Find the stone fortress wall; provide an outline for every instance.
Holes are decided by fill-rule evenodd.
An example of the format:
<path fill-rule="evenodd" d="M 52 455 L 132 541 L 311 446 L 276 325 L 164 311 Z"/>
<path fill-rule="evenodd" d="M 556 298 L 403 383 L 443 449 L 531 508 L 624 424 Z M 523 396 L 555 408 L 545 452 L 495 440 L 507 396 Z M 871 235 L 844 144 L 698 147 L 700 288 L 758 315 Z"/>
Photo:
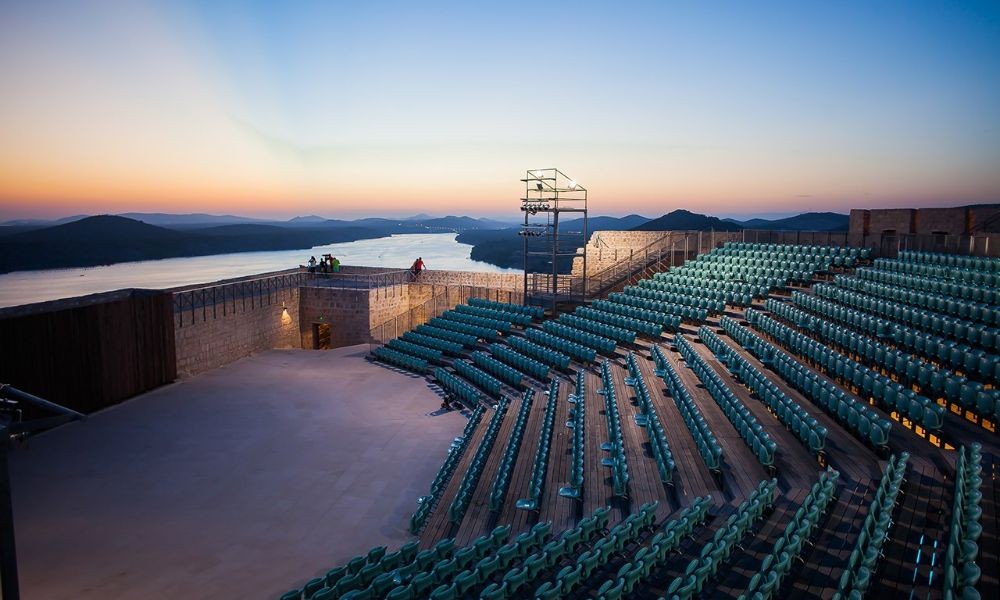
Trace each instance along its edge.
<path fill-rule="evenodd" d="M 474 296 L 490 295 L 499 299 L 510 298 L 516 292 L 518 300 L 523 280 L 521 274 L 431 270 L 423 271 L 416 280 L 408 276 L 400 278 L 401 283 L 385 285 L 383 280 L 374 278 L 369 282 L 363 277 L 400 273 L 381 268 L 346 266 L 341 270 L 347 284 L 333 278 L 309 280 L 255 298 L 250 302 L 232 299 L 227 293 L 220 292 L 218 301 L 202 302 L 195 307 L 174 312 L 174 325 L 178 374 L 183 377 L 223 366 L 261 350 L 277 348 L 299 348 L 310 349 L 314 347 L 314 325 L 328 325 L 330 329 L 330 346 L 335 347 L 377 341 L 385 336 L 373 336 L 373 331 L 383 331 L 392 337 Z M 360 276 L 359 281 L 350 281 L 350 275 Z M 277 278 L 292 271 L 273 274 Z M 181 292 L 195 286 L 175 290 Z M 220 282 L 220 289 L 229 283 Z"/>

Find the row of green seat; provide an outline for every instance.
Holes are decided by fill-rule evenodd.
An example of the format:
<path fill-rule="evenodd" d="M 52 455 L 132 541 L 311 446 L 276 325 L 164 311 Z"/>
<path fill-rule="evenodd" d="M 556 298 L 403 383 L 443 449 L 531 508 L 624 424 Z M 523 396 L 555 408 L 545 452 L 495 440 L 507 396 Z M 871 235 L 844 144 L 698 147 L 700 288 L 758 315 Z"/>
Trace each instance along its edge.
<path fill-rule="evenodd" d="M 539 509 L 539 504 L 544 491 L 544 486 L 549 464 L 551 444 L 555 419 L 555 415 L 560 384 L 558 379 L 553 378 L 546 393 L 547 397 L 545 409 L 528 488 L 528 497 L 520 499 L 516 502 L 516 508 L 534 511 Z"/>
<path fill-rule="evenodd" d="M 824 318 L 838 322 L 872 336 L 890 341 L 901 348 L 913 351 L 934 361 L 951 366 L 953 370 L 961 371 L 966 377 L 995 385 L 1000 384 L 1000 355 L 937 335 L 895 323 L 814 295 L 793 291 L 792 302 L 796 305 Z"/>
<path fill-rule="evenodd" d="M 389 341 L 386 345 L 389 348 L 427 361 L 440 363 L 443 359 L 443 354 L 441 350 L 410 342 L 400 338 L 396 338 Z"/>
<path fill-rule="evenodd" d="M 815 271 L 828 269 L 836 257 L 831 255 L 824 256 L 806 253 L 801 251 L 795 245 L 787 245 L 782 248 L 774 251 L 747 251 L 732 253 L 723 253 L 719 249 L 699 256 L 697 261 L 729 266 L 750 267 L 762 265 L 772 268 L 783 270 L 808 270 Z"/>
<path fill-rule="evenodd" d="M 446 328 L 442 328 L 427 324 L 423 324 L 416 327 L 413 331 L 422 335 L 439 339 L 458 344 L 467 348 L 471 348 L 478 345 L 477 337 L 466 333 L 461 333 Z"/>
<path fill-rule="evenodd" d="M 414 560 L 409 564 L 401 567 L 392 573 L 393 583 L 397 586 L 379 597 L 390 597 L 397 594 L 400 586 L 406 586 L 418 577 L 422 581 L 431 581 L 440 572 L 438 565 L 445 564 L 459 551 L 474 549 L 480 552 L 493 545 L 492 537 L 498 531 L 504 536 L 503 528 L 499 528 L 489 534 L 479 537 L 466 547 L 458 547 L 453 538 L 441 539 L 432 547 L 419 552 Z"/>
<path fill-rule="evenodd" d="M 607 300 L 612 303 L 642 309 L 648 312 L 643 317 L 636 313 L 635 317 L 662 323 L 675 331 L 679 325 L 679 321 L 674 325 L 674 318 L 686 319 L 693 321 L 704 321 L 708 315 L 707 309 L 681 304 L 672 303 L 622 292 L 614 292 L 609 294 Z"/>
<path fill-rule="evenodd" d="M 586 424 L 585 418 L 586 406 L 585 370 L 581 369 L 577 371 L 574 393 L 569 395 L 567 401 L 572 405 L 569 409 L 569 419 L 566 424 L 572 431 L 570 442 L 571 461 L 569 466 L 570 472 L 567 486 L 562 487 L 558 492 L 560 496 L 582 500 L 585 471 L 584 458 L 585 454 Z"/>
<path fill-rule="evenodd" d="M 719 471 L 721 467 L 722 449 L 716 440 L 709 426 L 678 375 L 658 345 L 653 345 L 651 352 L 656 368 L 656 375 L 662 378 L 696 444 L 697 449 L 710 470 Z"/>
<path fill-rule="evenodd" d="M 511 321 L 484 317 L 456 310 L 450 310 L 442 313 L 441 318 L 459 323 L 462 323 L 482 328 L 506 333 L 510 331 L 511 327 Z"/>
<path fill-rule="evenodd" d="M 636 336 L 635 331 L 611 325 L 595 320 L 590 319 L 578 314 L 563 313 L 559 318 L 559 323 L 579 329 L 584 332 L 594 334 L 608 338 L 619 343 L 634 343 Z"/>
<path fill-rule="evenodd" d="M 560 353 L 563 353 L 579 360 L 586 362 L 590 362 L 596 359 L 597 351 L 589 347 L 536 328 L 531 328 L 525 331 L 526 338 L 531 341 L 541 345 L 550 347 Z M 515 337 L 511 341 L 511 345 L 514 345 Z"/>
<path fill-rule="evenodd" d="M 461 481 L 460 486 L 449 508 L 449 521 L 455 524 L 461 523 L 486 464 L 495 442 L 510 403 L 507 398 L 501 398 L 490 420 L 486 430 Z"/>
<path fill-rule="evenodd" d="M 874 267 L 878 269 L 930 278 L 949 280 L 975 285 L 993 287 L 1000 285 L 1000 273 L 995 273 L 972 269 L 964 269 L 959 267 L 911 262 L 896 259 L 880 258 L 874 261 Z"/>
<path fill-rule="evenodd" d="M 652 573 L 664 565 L 674 552 L 678 551 L 683 541 L 693 534 L 694 530 L 705 521 L 712 498 L 708 495 L 703 497 L 696 497 L 690 506 L 683 509 L 676 518 L 670 520 L 661 531 L 655 534 L 647 547 L 642 547 L 633 554 L 630 560 L 620 567 L 615 576 L 607 580 L 598 588 L 597 597 L 601 600 L 616 600 L 623 597 L 626 593 L 649 580 Z"/>
<path fill-rule="evenodd" d="M 497 343 L 489 345 L 489 350 L 493 357 L 520 371 L 541 381 L 547 380 L 549 373 L 549 367 L 545 364 L 522 354 L 511 348 Z"/>
<path fill-rule="evenodd" d="M 566 544 L 564 549 L 553 552 L 547 557 L 550 568 L 558 567 L 562 558 L 576 559 L 568 565 L 559 570 L 554 579 L 543 583 L 535 589 L 534 596 L 537 600 L 559 600 L 571 596 L 580 589 L 593 574 L 607 567 L 615 555 L 639 540 L 641 532 L 652 527 L 658 502 L 654 501 L 642 506 L 610 530 L 607 535 L 597 540 L 589 550 L 580 553 L 578 549 L 589 545 L 589 539 L 574 545 Z"/>
<path fill-rule="evenodd" d="M 455 360 L 452 365 L 456 372 L 472 383 L 494 396 L 499 396 L 502 388 L 502 382 L 495 377 L 477 367 L 467 360 Z"/>
<path fill-rule="evenodd" d="M 430 318 L 429 324 L 434 327 L 459 333 L 478 339 L 490 341 L 495 341 L 499 338 L 499 334 L 497 330 L 477 325 L 473 325 L 466 323 L 448 319 L 441 317 Z"/>
<path fill-rule="evenodd" d="M 965 256 L 952 253 L 939 253 L 903 250 L 898 253 L 897 258 L 902 261 L 922 264 L 939 265 L 949 267 L 953 267 L 970 270 L 976 270 L 991 273 L 1000 273 L 1000 259 L 991 257 Z"/>
<path fill-rule="evenodd" d="M 948 545 L 945 556 L 944 591 L 944 598 L 978 599 L 980 595 L 975 586 L 981 575 L 981 569 L 976 562 L 979 552 L 978 541 L 982 533 L 983 527 L 981 523 L 982 513 L 982 458 L 980 445 L 976 443 L 969 446 L 960 448 L 957 458 L 954 497 L 949 532 Z"/>
<path fill-rule="evenodd" d="M 458 585 L 463 572 L 471 566 L 488 565 L 501 552 L 511 547 L 518 548 L 520 541 L 524 539 L 523 534 L 513 541 L 506 543 L 510 533 L 510 525 L 498 526 L 489 533 L 479 537 L 469 545 L 455 550 L 453 540 L 444 540 L 436 545 L 451 545 L 451 551 L 446 553 L 438 552 L 439 559 L 414 574 L 397 573 L 396 586 L 383 596 L 374 596 L 369 600 L 421 600 L 432 596 L 436 588 L 443 586 Z"/>
<path fill-rule="evenodd" d="M 513 472 L 519 453 L 525 429 L 533 402 L 534 391 L 529 388 L 523 393 L 517 417 L 499 466 L 490 492 L 490 511 L 499 512 L 503 505 L 506 494 L 508 490 Z"/>
<path fill-rule="evenodd" d="M 454 310 L 460 313 L 505 322 L 522 326 L 528 326 L 533 320 L 530 315 L 516 312 L 499 310 L 495 309 L 467 304 L 460 304 L 455 306 Z"/>
<path fill-rule="evenodd" d="M 827 431 L 808 411 L 779 389 L 777 385 L 757 369 L 751 362 L 732 349 L 713 331 L 702 325 L 698 335 L 705 344 L 728 369 L 736 377 L 747 386 L 792 433 L 814 454 L 818 454 L 824 449 Z"/>
<path fill-rule="evenodd" d="M 919 276 L 908 273 L 900 273 L 879 269 L 862 268 L 855 271 L 855 275 L 861 279 L 894 286 L 904 287 L 920 291 L 949 296 L 969 301 L 995 305 L 1000 303 L 1000 292 L 996 285 L 988 286 L 979 286 L 960 283 L 953 280 Z"/>
<path fill-rule="evenodd" d="M 429 366 L 427 360 L 413 356 L 385 346 L 375 348 L 372 352 L 373 356 L 379 360 L 402 368 L 420 373 L 426 372 Z"/>
<path fill-rule="evenodd" d="M 616 347 L 615 340 L 599 335 L 595 334 L 552 320 L 548 320 L 543 323 L 542 327 L 545 332 L 565 339 L 569 341 L 595 350 L 601 353 L 612 353 Z"/>
<path fill-rule="evenodd" d="M 922 309 L 891 301 L 872 297 L 868 294 L 856 292 L 825 283 L 815 285 L 812 290 L 817 295 L 849 306 L 933 333 L 943 335 L 974 346 L 979 346 L 990 352 L 1000 351 L 1000 337 L 996 328 L 989 327 L 966 320 L 948 317 L 936 312 Z"/>
<path fill-rule="evenodd" d="M 463 354 L 463 348 L 462 344 L 431 336 L 422 334 L 412 330 L 404 333 L 403 335 L 396 339 L 420 346 L 439 351 L 447 355 L 457 356 Z"/>
<path fill-rule="evenodd" d="M 845 328 L 814 317 L 790 304 L 770 298 L 764 305 L 767 310 L 804 330 L 812 332 L 821 341 L 847 351 L 850 355 L 863 360 L 887 376 L 893 376 L 901 383 L 919 388 L 931 398 L 943 398 L 992 420 L 1000 419 L 1000 389 L 985 389 L 983 383 L 972 381 L 949 370 Z"/>
<path fill-rule="evenodd" d="M 500 581 L 488 584 L 482 591 L 480 598 L 490 600 L 500 600 L 524 595 L 522 590 L 530 590 L 542 572 L 556 565 L 564 556 L 577 550 L 582 546 L 588 544 L 606 530 L 610 517 L 610 508 L 602 507 L 594 511 L 591 515 L 580 520 L 576 527 L 564 531 L 559 540 L 553 540 L 543 544 L 544 540 L 534 545 L 534 552 L 526 556 L 518 556 L 516 560 L 508 561 L 502 570 Z M 541 527 L 551 531 L 551 522 L 535 525 L 532 531 Z"/>
<path fill-rule="evenodd" d="M 608 296 L 609 300 L 594 300 L 590 305 L 590 309 L 617 316 L 621 316 L 627 319 L 635 319 L 640 323 L 651 323 L 674 332 L 681 326 L 681 315 L 663 311 L 658 308 L 643 308 L 651 305 L 660 304 L 652 300 L 644 300 L 616 292 Z M 680 311 L 697 311 L 698 309 L 687 306 L 677 306 Z M 652 338 L 660 335 L 649 333 Z M 662 304 L 663 308 L 672 305 Z"/>
<path fill-rule="evenodd" d="M 793 561 L 797 559 L 808 544 L 810 538 L 819 527 L 822 518 L 836 494 L 836 483 L 840 473 L 829 468 L 820 474 L 817 482 L 813 484 L 809 493 L 786 526 L 782 535 L 775 543 L 771 551 L 763 560 L 760 568 L 756 574 L 752 576 L 746 591 L 740 596 L 740 600 L 760 599 L 765 600 L 778 596 L 783 581 L 792 569 Z"/>
<path fill-rule="evenodd" d="M 721 255 L 710 253 L 699 256 L 693 264 L 703 263 L 699 266 L 751 268 L 760 268 L 771 269 L 775 271 L 802 272 L 810 274 L 816 272 L 828 270 L 833 263 L 833 257 L 824 257 L 790 254 L 776 253 L 748 253 L 740 255 Z"/>
<path fill-rule="evenodd" d="M 857 389 L 860 396 L 866 399 L 874 399 L 891 411 L 897 411 L 928 430 L 937 431 L 943 427 L 947 409 L 931 400 L 815 340 L 796 331 L 758 310 L 748 309 L 745 316 L 753 326 L 778 340 L 796 354 L 806 357 L 832 376 Z"/>
<path fill-rule="evenodd" d="M 698 256 L 696 260 L 686 265 L 680 270 L 719 280 L 741 282 L 751 287 L 746 291 L 758 297 L 765 296 L 770 288 L 786 288 L 790 283 L 805 284 L 811 282 L 816 272 L 828 272 L 834 267 L 854 267 L 858 259 L 831 255 L 826 256 L 812 255 L 800 251 L 793 246 L 786 246 L 782 249 L 775 251 L 739 251 L 727 254 L 721 248 Z"/>
<path fill-rule="evenodd" d="M 716 531 L 712 540 L 702 547 L 697 557 L 690 560 L 682 574 L 672 580 L 661 600 L 688 600 L 701 594 L 706 583 L 715 576 L 722 565 L 727 562 L 742 539 L 773 506 L 776 480 L 763 481 L 723 524 Z"/>
<path fill-rule="evenodd" d="M 871 296 L 918 307 L 933 312 L 993 327 L 1000 325 L 1000 309 L 996 305 L 960 299 L 950 296 L 903 288 L 896 285 L 880 283 L 859 278 L 860 277 L 838 275 L 833 282 L 836 286 Z"/>
<path fill-rule="evenodd" d="M 609 454 L 601 460 L 602 465 L 611 468 L 613 496 L 627 497 L 630 477 L 626 455 L 624 449 L 624 440 L 621 425 L 621 418 L 615 388 L 611 374 L 608 360 L 604 360 L 601 365 L 602 387 L 597 393 L 603 396 L 604 401 L 608 440 L 601 445 L 601 449 Z"/>
<path fill-rule="evenodd" d="M 640 285 L 626 286 L 623 291 L 624 294 L 671 304 L 677 304 L 705 310 L 711 313 L 723 312 L 725 308 L 725 302 L 721 300 L 712 300 L 701 297 L 700 292 L 692 287 L 690 294 L 682 294 L 665 292 Z"/>
<path fill-rule="evenodd" d="M 393 574 L 399 567 L 407 567 L 415 562 L 419 552 L 419 541 L 405 543 L 399 550 L 389 553 L 386 546 L 373 547 L 365 554 L 356 556 L 342 565 L 328 570 L 324 576 L 311 579 L 301 588 L 292 589 L 281 596 L 280 600 L 307 600 L 313 598 L 321 598 L 330 594 L 319 594 L 327 589 L 332 589 L 336 598 L 354 590 L 369 586 L 379 581 L 377 589 L 383 588 L 387 580 L 391 586 Z"/>
<path fill-rule="evenodd" d="M 645 288 L 673 294 L 680 294 L 689 296 L 694 295 L 709 300 L 731 304 L 747 305 L 752 303 L 752 294 L 713 289 L 701 282 L 694 283 L 673 283 L 665 280 L 645 279 L 638 282 L 639 286 Z"/>
<path fill-rule="evenodd" d="M 495 376 L 501 380 L 516 388 L 521 388 L 524 384 L 525 375 L 518 370 L 494 358 L 485 352 L 477 351 L 472 353 L 473 363 L 478 367 L 484 371 Z"/>
<path fill-rule="evenodd" d="M 864 442 L 873 444 L 877 448 L 885 448 L 888 444 L 891 421 L 883 418 L 869 405 L 856 399 L 839 387 L 777 348 L 767 340 L 761 338 L 729 317 L 723 317 L 720 323 L 729 336 L 768 366 L 792 387 L 799 391 L 816 405 L 834 417 L 850 432 Z"/>
<path fill-rule="evenodd" d="M 759 242 L 727 242 L 717 252 L 726 255 L 732 255 L 748 253 L 775 253 L 810 256 L 836 256 L 867 260 L 872 254 L 872 248 L 861 248 L 845 246 L 788 244 Z"/>
<path fill-rule="evenodd" d="M 705 289 L 732 292 L 738 295 L 760 296 L 766 294 L 768 290 L 765 286 L 754 285 L 741 281 L 716 279 L 692 272 L 686 272 L 685 268 L 681 267 L 654 274 L 653 279 L 658 281 L 705 287 Z M 695 265 L 697 261 L 689 264 Z"/>
<path fill-rule="evenodd" d="M 730 387 L 725 384 L 719 373 L 706 362 L 683 335 L 679 333 L 675 337 L 675 343 L 686 362 L 702 382 L 712 397 L 762 465 L 769 468 L 774 466 L 774 459 L 778 446 L 752 413 L 736 396 Z"/>
<path fill-rule="evenodd" d="M 494 301 L 478 298 L 471 298 L 467 301 L 469 305 L 490 309 L 527 315 L 536 320 L 541 319 L 544 315 L 544 309 L 540 307 L 519 305 Z"/>
<path fill-rule="evenodd" d="M 455 375 L 442 367 L 437 367 L 434 371 L 435 378 L 440 386 L 451 395 L 470 407 L 478 406 L 482 397 L 482 393 L 474 386 L 464 379 Z M 457 364 L 463 361 L 456 361 Z"/>
<path fill-rule="evenodd" d="M 411 517 L 409 529 L 412 534 L 417 535 L 420 531 L 451 478 L 461 459 L 471 442 L 472 433 L 481 421 L 486 409 L 481 405 L 477 405 L 463 431 L 463 435 L 455 440 L 450 446 L 444 462 L 440 468 L 431 484 L 429 494 L 418 498 L 418 508 Z"/>
<path fill-rule="evenodd" d="M 595 307 L 580 307 L 574 313 L 584 318 L 643 334 L 653 338 L 657 338 L 662 334 L 663 324 L 617 313 L 613 311 L 599 309 Z M 630 307 L 620 307 L 627 311 Z"/>
<path fill-rule="evenodd" d="M 635 416 L 636 423 L 641 427 L 645 428 L 654 460 L 662 483 L 669 485 L 672 481 L 672 476 L 676 466 L 667 439 L 666 434 L 652 401 L 644 378 L 638 365 L 638 360 L 633 352 L 629 352 L 626 359 L 629 376 L 625 379 L 625 383 L 634 388 L 640 409 L 640 413 Z"/>
<path fill-rule="evenodd" d="M 710 263 L 705 263 L 697 269 L 701 276 L 723 281 L 730 280 L 742 281 L 761 291 L 760 296 L 766 295 L 762 291 L 779 288 L 785 288 L 792 283 L 804 285 L 812 281 L 815 272 L 824 270 L 821 265 L 817 265 L 806 263 L 799 264 L 795 269 L 786 269 L 769 266 L 765 263 L 758 266 L 732 265 L 714 265 Z"/>
<path fill-rule="evenodd" d="M 778 256 L 803 256 L 834 257 L 847 258 L 853 260 L 869 260 L 872 255 L 872 249 L 847 246 L 836 246 L 812 244 L 780 244 L 764 242 L 727 242 L 715 252 L 724 255 L 747 255 L 755 257 Z"/>
<path fill-rule="evenodd" d="M 508 344 L 518 352 L 555 368 L 564 370 L 568 368 L 571 358 L 567 355 L 563 353 L 519 337 L 512 337 L 507 339 Z"/>
<path fill-rule="evenodd" d="M 892 516 L 905 476 L 908 454 L 904 452 L 897 458 L 891 455 L 870 506 L 847 564 L 838 581 L 838 586 L 833 598 L 838 600 L 849 598 L 862 598 L 868 591 L 876 573 L 883 546 L 888 540 L 893 523 Z"/>

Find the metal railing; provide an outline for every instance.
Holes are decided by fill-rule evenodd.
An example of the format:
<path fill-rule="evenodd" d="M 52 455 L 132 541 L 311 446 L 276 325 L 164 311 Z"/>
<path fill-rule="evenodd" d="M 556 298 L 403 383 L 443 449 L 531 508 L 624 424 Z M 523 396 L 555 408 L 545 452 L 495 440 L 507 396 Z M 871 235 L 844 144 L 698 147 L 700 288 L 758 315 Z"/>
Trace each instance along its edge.
<path fill-rule="evenodd" d="M 280 300 L 281 292 L 301 286 L 307 273 L 300 271 L 278 273 L 263 277 L 257 277 L 193 288 L 182 288 L 172 292 L 174 314 L 178 316 L 178 327 L 183 327 L 186 321 L 191 325 L 198 319 L 205 321 L 234 313 L 239 309 L 244 311 L 272 305 Z"/>
<path fill-rule="evenodd" d="M 360 289 L 372 289 L 406 284 L 414 281 L 414 276 L 411 270 L 390 270 L 375 272 L 357 272 L 349 269 L 339 272 L 306 272 L 304 287 L 330 287 Z"/>

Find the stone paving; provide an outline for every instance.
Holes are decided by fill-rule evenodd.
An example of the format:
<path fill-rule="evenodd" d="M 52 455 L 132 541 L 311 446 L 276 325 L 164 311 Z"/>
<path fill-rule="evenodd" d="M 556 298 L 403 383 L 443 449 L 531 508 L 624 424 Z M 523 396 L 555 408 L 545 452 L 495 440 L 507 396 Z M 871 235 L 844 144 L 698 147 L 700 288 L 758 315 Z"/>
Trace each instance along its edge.
<path fill-rule="evenodd" d="M 27 449 L 14 449 L 11 460 L 22 597 L 27 599 L 94 598 L 273 598 L 376 544 L 393 548 L 412 538 L 405 531 L 417 497 L 425 493 L 453 438 L 461 433 L 467 417 L 455 412 L 439 412 L 440 399 L 425 380 L 364 361 L 367 344 L 328 351 L 271 350 L 153 391 L 91 417 L 87 422 L 69 424 L 34 438 Z"/>

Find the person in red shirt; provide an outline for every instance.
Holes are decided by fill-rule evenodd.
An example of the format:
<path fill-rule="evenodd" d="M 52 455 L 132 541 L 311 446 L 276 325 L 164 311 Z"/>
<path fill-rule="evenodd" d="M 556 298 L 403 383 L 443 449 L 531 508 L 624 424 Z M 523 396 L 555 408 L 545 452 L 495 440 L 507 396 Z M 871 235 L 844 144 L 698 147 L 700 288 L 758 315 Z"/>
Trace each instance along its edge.
<path fill-rule="evenodd" d="M 411 268 L 412 274 L 413 272 L 414 277 L 418 276 L 420 272 L 425 269 L 425 267 L 421 257 L 418 257 L 414 262 Z"/>

